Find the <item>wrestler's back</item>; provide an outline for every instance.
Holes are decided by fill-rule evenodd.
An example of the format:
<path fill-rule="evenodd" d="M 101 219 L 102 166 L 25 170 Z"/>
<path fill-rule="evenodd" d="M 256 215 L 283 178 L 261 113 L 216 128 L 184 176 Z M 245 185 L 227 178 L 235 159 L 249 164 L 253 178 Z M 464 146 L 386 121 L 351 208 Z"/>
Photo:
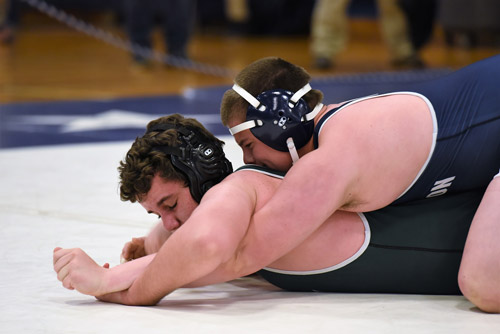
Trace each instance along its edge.
<path fill-rule="evenodd" d="M 500 55 L 476 63 L 442 77 L 402 87 L 404 91 L 357 99 L 342 106 L 336 111 L 339 105 L 332 105 L 317 118 L 317 129 L 319 133 L 319 149 L 326 151 L 318 155 L 335 157 L 331 163 L 336 163 L 345 156 L 324 150 L 325 146 L 350 145 L 354 153 L 346 149 L 345 157 L 360 152 L 368 156 L 357 163 L 362 167 L 356 171 L 366 183 L 355 181 L 359 186 L 355 192 L 356 196 L 343 209 L 355 211 L 367 211 L 377 209 L 393 202 L 400 203 L 438 196 L 448 193 L 471 191 L 487 185 L 500 166 L 500 78 Z M 423 162 L 422 149 L 430 137 L 419 121 L 424 121 L 426 114 L 435 116 L 435 141 L 433 149 L 428 151 L 428 161 Z M 416 109 L 410 101 L 420 98 L 427 101 L 427 106 L 421 103 L 417 109 L 429 111 L 421 114 L 424 118 L 414 118 Z M 384 107 L 378 115 L 391 115 L 393 123 L 384 123 L 374 110 L 378 104 Z M 361 133 L 369 141 L 364 145 L 352 140 L 352 133 Z M 376 132 L 385 132 L 394 138 L 393 142 L 380 140 Z M 376 150 L 379 144 L 387 145 L 387 150 Z M 342 135 L 331 136 L 332 131 Z M 396 102 L 398 98 L 404 102 Z M 331 139 L 325 139 L 329 134 Z"/>
<path fill-rule="evenodd" d="M 416 84 L 409 88 L 427 97 L 435 110 L 438 127 L 438 131 L 434 153 L 421 177 L 409 191 L 397 201 L 399 203 L 451 193 L 474 190 L 486 186 L 497 172 L 500 166 L 500 56 L 496 56 L 478 62 L 440 78 Z"/>

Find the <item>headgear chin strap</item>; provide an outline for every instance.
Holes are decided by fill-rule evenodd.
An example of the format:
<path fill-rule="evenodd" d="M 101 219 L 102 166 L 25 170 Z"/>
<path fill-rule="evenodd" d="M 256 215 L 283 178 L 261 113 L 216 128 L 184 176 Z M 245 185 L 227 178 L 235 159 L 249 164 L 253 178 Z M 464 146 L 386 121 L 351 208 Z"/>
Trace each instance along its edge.
<path fill-rule="evenodd" d="M 178 138 L 181 143 L 176 146 L 172 146 L 164 145 L 155 147 L 153 150 L 165 153 L 170 156 L 172 164 L 176 169 L 187 177 L 189 184 L 190 193 L 195 201 L 199 203 L 203 195 L 213 186 L 220 182 L 233 171 L 231 162 L 225 156 L 221 143 L 206 138 L 198 130 L 172 124 L 159 124 L 149 128 L 147 133 L 155 131 L 165 131 L 170 129 L 174 129 L 178 131 Z"/>
<path fill-rule="evenodd" d="M 312 89 L 309 83 L 294 93 L 286 90 L 280 89 L 265 91 L 255 97 L 239 85 L 235 83 L 232 88 L 250 104 L 247 110 L 246 121 L 231 128 L 229 130 L 232 135 L 247 129 L 250 129 L 254 136 L 265 144 L 276 150 L 284 152 L 289 151 L 294 162 L 299 159 L 296 149 L 300 149 L 311 139 L 314 129 L 314 124 L 313 119 L 319 112 L 324 104 L 318 103 L 315 108 L 311 111 L 307 103 L 302 97 Z"/>

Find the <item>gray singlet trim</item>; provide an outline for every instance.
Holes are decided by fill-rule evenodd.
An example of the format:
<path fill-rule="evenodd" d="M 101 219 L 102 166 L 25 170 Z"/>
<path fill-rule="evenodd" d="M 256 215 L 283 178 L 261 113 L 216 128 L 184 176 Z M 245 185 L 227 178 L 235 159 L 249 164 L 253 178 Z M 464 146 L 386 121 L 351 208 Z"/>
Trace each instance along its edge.
<path fill-rule="evenodd" d="M 281 274 L 294 275 L 308 275 L 321 274 L 337 270 L 353 262 L 363 254 L 367 248 L 370 242 L 371 236 L 371 232 L 369 224 L 364 214 L 359 212 L 358 214 L 364 224 L 365 230 L 365 237 L 364 241 L 362 245 L 357 252 L 347 259 L 333 266 L 325 268 L 315 270 L 303 271 L 295 271 L 283 270 L 267 267 L 263 268 L 264 270 L 272 272 Z"/>

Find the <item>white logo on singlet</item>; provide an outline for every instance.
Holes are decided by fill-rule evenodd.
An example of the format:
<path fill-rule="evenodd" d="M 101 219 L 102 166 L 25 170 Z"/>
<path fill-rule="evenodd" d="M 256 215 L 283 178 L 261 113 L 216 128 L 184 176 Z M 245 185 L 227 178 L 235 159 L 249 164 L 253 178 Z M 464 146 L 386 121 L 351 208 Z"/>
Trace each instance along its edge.
<path fill-rule="evenodd" d="M 435 182 L 433 187 L 430 192 L 425 198 L 429 198 L 439 196 L 445 194 L 450 186 L 451 186 L 452 182 L 455 178 L 455 176 L 444 179 Z"/>

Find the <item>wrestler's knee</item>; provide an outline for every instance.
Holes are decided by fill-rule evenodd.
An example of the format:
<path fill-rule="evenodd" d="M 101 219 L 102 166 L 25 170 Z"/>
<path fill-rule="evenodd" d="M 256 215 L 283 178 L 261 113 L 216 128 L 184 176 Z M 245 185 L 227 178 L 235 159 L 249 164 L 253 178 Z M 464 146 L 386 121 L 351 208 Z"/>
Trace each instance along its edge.
<path fill-rule="evenodd" d="M 468 300 L 484 312 L 493 313 L 500 313 L 500 286 L 498 286 L 498 282 L 488 282 L 487 279 L 488 275 L 481 275 L 481 273 L 471 272 L 465 267 L 461 266 L 458 277 L 458 281 L 461 292 Z M 495 286 L 497 291 L 492 290 L 492 284 Z"/>

